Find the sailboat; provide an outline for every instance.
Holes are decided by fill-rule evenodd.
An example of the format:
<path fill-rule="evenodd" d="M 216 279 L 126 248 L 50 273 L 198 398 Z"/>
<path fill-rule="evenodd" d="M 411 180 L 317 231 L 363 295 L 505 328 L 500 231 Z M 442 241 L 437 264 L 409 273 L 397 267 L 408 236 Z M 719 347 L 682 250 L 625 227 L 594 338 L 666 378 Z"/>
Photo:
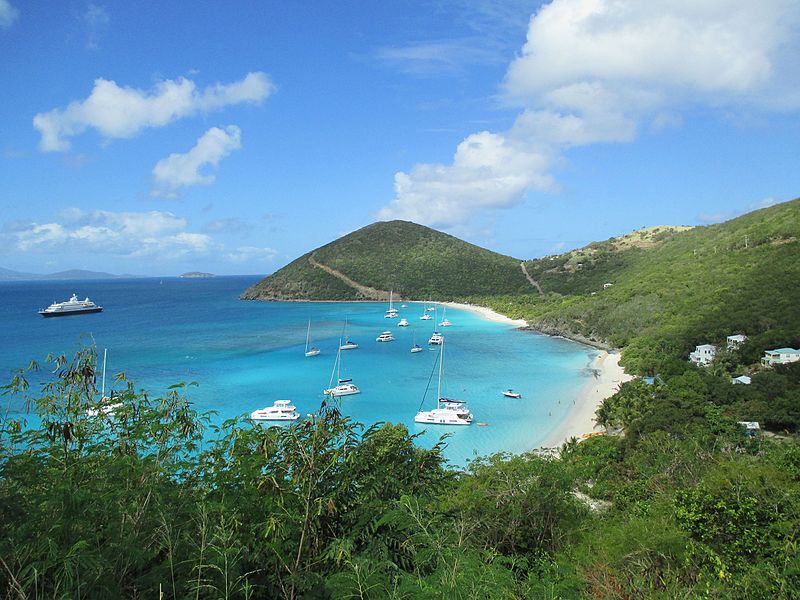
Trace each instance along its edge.
<path fill-rule="evenodd" d="M 352 383 L 352 379 L 341 379 L 341 355 L 342 345 L 340 339 L 340 347 L 338 351 L 333 371 L 332 371 L 328 389 L 323 390 L 323 393 L 332 397 L 336 397 L 360 393 L 360 389 L 356 385 Z M 333 378 L 335 372 L 337 379 L 337 385 L 333 387 Z"/>
<path fill-rule="evenodd" d="M 312 346 L 309 350 L 310 332 L 310 318 L 308 324 L 306 341 L 305 348 L 305 357 L 311 357 L 316 356 L 320 354 L 320 349 Z"/>
<path fill-rule="evenodd" d="M 393 306 L 393 290 L 391 290 L 390 293 L 389 305 L 387 310 L 383 318 L 398 318 L 398 311 Z"/>
<path fill-rule="evenodd" d="M 89 416 L 96 416 L 100 414 L 107 416 L 111 415 L 118 409 L 122 407 L 122 402 L 111 402 L 113 399 L 113 391 L 110 397 L 105 396 L 106 363 L 107 359 L 107 349 L 104 349 L 103 367 L 102 372 L 100 400 L 96 408 L 88 408 L 85 413 Z"/>
<path fill-rule="evenodd" d="M 447 306 L 443 307 L 443 320 L 438 324 L 443 327 L 451 326 L 453 324 L 447 319 L 446 314 L 446 307 Z"/>
<path fill-rule="evenodd" d="M 346 341 L 343 343 L 341 343 L 341 338 L 340 341 L 339 350 L 350 350 L 359 348 L 358 344 L 352 341 L 347 337 L 345 336 L 347 324 L 347 320 L 345 320 L 345 324 L 343 328 L 342 338 Z"/>
<path fill-rule="evenodd" d="M 473 416 L 466 405 L 465 401 L 442 397 L 442 386 L 444 355 L 444 343 L 440 345 L 439 364 L 439 368 L 437 390 L 437 408 L 427 411 L 420 410 L 415 417 L 415 422 L 420 423 L 444 425 L 468 425 L 472 424 Z"/>
<path fill-rule="evenodd" d="M 413 344 L 410 350 L 411 353 L 415 353 L 422 352 L 423 348 L 419 345 L 416 342 L 415 328 L 412 331 L 413 340 Z"/>
<path fill-rule="evenodd" d="M 433 317 L 429 314 L 429 310 L 427 301 L 423 303 L 423 313 L 420 317 L 421 320 L 429 320 Z"/>

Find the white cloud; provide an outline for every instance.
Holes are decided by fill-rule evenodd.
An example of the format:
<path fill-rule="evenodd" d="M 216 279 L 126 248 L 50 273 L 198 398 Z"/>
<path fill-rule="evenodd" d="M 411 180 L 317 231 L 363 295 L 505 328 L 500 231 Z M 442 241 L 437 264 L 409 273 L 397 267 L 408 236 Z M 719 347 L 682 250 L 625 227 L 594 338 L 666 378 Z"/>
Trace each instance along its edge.
<path fill-rule="evenodd" d="M 276 250 L 266 247 L 243 246 L 231 250 L 225 253 L 224 257 L 228 262 L 240 264 L 249 263 L 247 264 L 258 263 L 271 263 L 277 254 Z"/>
<path fill-rule="evenodd" d="M 174 153 L 158 162 L 152 170 L 156 185 L 152 195 L 163 196 L 173 196 L 179 188 L 194 185 L 210 185 L 215 179 L 214 175 L 207 174 L 203 175 L 200 170 L 207 166 L 216 167 L 221 159 L 241 147 L 241 130 L 237 127 L 232 125 L 222 129 L 214 127 L 205 132 L 197 141 L 194 147 L 185 154 Z"/>
<path fill-rule="evenodd" d="M 120 87 L 116 82 L 98 78 L 90 95 L 85 100 L 72 102 L 65 108 L 57 108 L 45 113 L 38 113 L 33 120 L 34 127 L 41 133 L 40 150 L 45 151 L 67 151 L 70 146 L 69 138 L 92 128 L 107 138 L 131 138 L 146 128 L 162 127 L 178 119 L 240 103 L 260 103 L 276 89 L 266 74 L 259 72 L 246 74 L 242 80 L 228 84 L 215 84 L 200 91 L 194 82 L 185 78 L 161 81 L 150 92 L 128 87 Z"/>
<path fill-rule="evenodd" d="M 644 123 L 653 131 L 682 124 L 680 111 L 695 106 L 723 109 L 795 110 L 800 108 L 800 76 L 795 67 L 800 6 L 795 0 L 762 0 L 751 4 L 734 0 L 650 0 L 553 0 L 532 16 L 522 53 L 510 64 L 502 88 L 504 100 L 522 110 L 509 131 L 472 133 L 458 146 L 452 165 L 422 164 L 395 175 L 395 199 L 378 213 L 380 219 L 410 218 L 423 223 L 450 226 L 465 222 L 479 211 L 510 206 L 522 200 L 529 191 L 556 189 L 550 169 L 563 160 L 563 153 L 571 147 L 599 143 L 633 142 Z M 476 162 L 464 160 L 464 147 L 472 148 L 476 140 L 483 140 L 469 154 L 485 158 Z"/>
<path fill-rule="evenodd" d="M 481 43 L 473 39 L 425 42 L 416 42 L 401 46 L 381 47 L 376 52 L 376 58 L 380 61 L 399 70 L 412 75 L 440 75 L 450 73 L 458 73 L 473 65 L 495 64 L 500 61 L 500 53 L 497 48 L 487 47 L 485 40 Z"/>
<path fill-rule="evenodd" d="M 9 28 L 17 18 L 19 15 L 19 11 L 7 0 L 0 0 L 0 28 L 5 29 Z"/>
<path fill-rule="evenodd" d="M 104 36 L 108 29 L 110 22 L 110 16 L 106 8 L 93 3 L 89 3 L 82 17 L 82 20 L 86 28 L 86 36 L 87 34 L 86 47 L 89 49 L 98 49 L 100 39 Z"/>
<path fill-rule="evenodd" d="M 202 257 L 238 265 L 247 264 L 259 265 L 273 261 L 277 253 L 273 248 L 249 246 L 228 248 L 207 233 L 191 231 L 185 218 L 163 211 L 133 212 L 114 212 L 102 210 L 87 211 L 77 208 L 67 208 L 58 213 L 57 222 L 47 223 L 25 222 L 7 223 L 0 232 L 0 247 L 9 252 L 36 254 L 42 256 L 74 257 L 83 254 L 95 256 L 112 256 L 139 261 L 167 263 L 182 258 Z"/>

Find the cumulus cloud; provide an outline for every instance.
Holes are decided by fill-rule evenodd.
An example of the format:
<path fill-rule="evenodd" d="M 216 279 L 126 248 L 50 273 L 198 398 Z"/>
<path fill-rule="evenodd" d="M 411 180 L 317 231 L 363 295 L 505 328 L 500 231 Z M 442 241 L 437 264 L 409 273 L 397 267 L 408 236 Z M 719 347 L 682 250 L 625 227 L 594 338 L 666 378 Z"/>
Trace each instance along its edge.
<path fill-rule="evenodd" d="M 0 29 L 6 29 L 10 27 L 19 15 L 19 11 L 7 0 L 0 0 Z"/>
<path fill-rule="evenodd" d="M 230 105 L 245 103 L 260 103 L 276 89 L 267 75 L 260 72 L 253 72 L 246 75 L 242 80 L 228 84 L 218 83 L 200 90 L 193 81 L 185 78 L 161 81 L 148 91 L 119 86 L 116 82 L 99 78 L 95 80 L 92 92 L 85 100 L 72 102 L 65 108 L 57 108 L 45 113 L 38 113 L 33 120 L 34 127 L 41 133 L 40 150 L 45 151 L 67 151 L 70 147 L 70 138 L 92 128 L 107 138 L 130 138 L 147 128 L 162 127 L 178 119 L 223 108 Z"/>
<path fill-rule="evenodd" d="M 696 106 L 726 110 L 746 108 L 792 110 L 800 109 L 800 79 L 793 62 L 798 48 L 795 33 L 800 20 L 800 4 L 792 0 L 763 0 L 754 4 L 730 0 L 699 2 L 693 0 L 553 0 L 530 18 L 526 42 L 519 56 L 509 65 L 501 91 L 506 103 L 521 110 L 509 131 L 472 133 L 457 147 L 452 164 L 421 164 L 395 175 L 395 199 L 378 213 L 379 219 L 408 218 L 427 224 L 451 226 L 466 222 L 478 211 L 514 205 L 532 191 L 557 189 L 551 172 L 569 148 L 596 143 L 623 143 L 633 141 L 644 124 L 652 131 L 682 125 L 681 111 Z"/>
<path fill-rule="evenodd" d="M 215 180 L 215 176 L 210 174 L 202 174 L 201 170 L 205 167 L 216 167 L 221 159 L 241 147 L 241 130 L 232 124 L 224 129 L 214 127 L 205 132 L 197 141 L 194 147 L 185 154 L 174 153 L 158 162 L 153 169 L 153 174 L 156 186 L 152 193 L 157 196 L 174 196 L 178 188 L 195 185 L 209 185 Z"/>
<path fill-rule="evenodd" d="M 89 211 L 77 208 L 69 208 L 59 212 L 55 221 L 47 223 L 27 222 L 6 223 L 0 231 L 0 246 L 11 252 L 66 256 L 83 254 L 100 255 L 111 255 L 127 259 L 155 261 L 168 261 L 190 257 L 211 257 L 235 264 L 262 264 L 272 261 L 277 253 L 272 248 L 251 246 L 228 248 L 207 233 L 190 230 L 186 219 L 164 211 L 130 212 L 116 212 L 101 210 Z"/>

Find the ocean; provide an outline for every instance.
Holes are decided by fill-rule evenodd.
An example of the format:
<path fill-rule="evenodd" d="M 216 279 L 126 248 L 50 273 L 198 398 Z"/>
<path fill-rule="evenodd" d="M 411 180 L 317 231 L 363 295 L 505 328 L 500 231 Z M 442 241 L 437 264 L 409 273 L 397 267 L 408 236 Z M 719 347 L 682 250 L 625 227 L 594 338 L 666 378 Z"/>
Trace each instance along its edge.
<path fill-rule="evenodd" d="M 256 275 L 199 279 L 165 278 L 71 281 L 0 282 L 0 294 L 4 315 L 0 322 L 0 383 L 9 382 L 14 368 L 24 367 L 33 359 L 43 362 L 47 354 L 73 353 L 84 343 L 94 341 L 100 356 L 107 350 L 106 391 L 113 386 L 113 374 L 124 371 L 140 390 L 163 395 L 171 384 L 198 382 L 186 392 L 197 411 L 215 411 L 215 423 L 267 406 L 277 399 L 291 399 L 303 416 L 317 409 L 332 378 L 340 336 L 345 335 L 359 344 L 359 350 L 342 351 L 341 376 L 351 378 L 363 393 L 341 398 L 341 410 L 365 425 L 381 422 L 404 423 L 422 445 L 431 446 L 445 433 L 449 433 L 445 455 L 453 464 L 463 466 L 474 457 L 502 451 L 520 452 L 536 448 L 567 415 L 590 374 L 587 367 L 598 352 L 580 344 L 516 329 L 513 325 L 489 321 L 472 312 L 448 307 L 445 315 L 454 325 L 437 329 L 445 335 L 444 395 L 466 400 L 475 419 L 471 426 L 451 427 L 415 424 L 416 411 L 435 407 L 439 347 L 426 344 L 437 322 L 443 319 L 440 305 L 434 320 L 419 320 L 424 308 L 421 303 L 394 304 L 411 325 L 398 328 L 398 319 L 384 319 L 386 303 L 301 303 L 240 301 L 238 295 L 259 279 Z M 37 312 L 52 302 L 66 301 L 73 292 L 104 307 L 103 313 L 44 319 Z M 304 357 L 307 325 L 310 319 L 312 344 L 322 349 L 318 357 Z M 375 342 L 377 336 L 388 329 L 397 340 L 385 343 Z M 510 388 L 522 393 L 521 399 L 504 398 L 501 391 Z M 418 353 L 409 352 L 414 340 L 426 350 Z M 24 411 L 23 406 L 11 404 L 12 414 Z"/>

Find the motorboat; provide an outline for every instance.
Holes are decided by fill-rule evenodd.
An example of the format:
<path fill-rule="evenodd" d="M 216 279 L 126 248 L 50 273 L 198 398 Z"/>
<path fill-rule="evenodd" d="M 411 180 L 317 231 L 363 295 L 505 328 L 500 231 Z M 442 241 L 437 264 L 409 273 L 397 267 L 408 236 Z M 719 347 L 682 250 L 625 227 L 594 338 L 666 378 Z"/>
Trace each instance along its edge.
<path fill-rule="evenodd" d="M 407 319 L 405 318 L 403 318 L 398 322 L 397 326 L 400 327 L 405 327 L 409 326 L 409 323 Z"/>
<path fill-rule="evenodd" d="M 311 357 L 316 356 L 320 354 L 320 349 L 313 346 L 309 349 L 310 333 L 310 319 L 308 322 L 307 334 L 305 348 L 305 354 L 304 352 L 305 357 Z"/>
<path fill-rule="evenodd" d="M 442 343 L 440 348 L 439 363 L 439 372 L 437 390 L 437 404 L 436 408 L 426 411 L 419 410 L 415 417 L 415 422 L 425 424 L 448 425 L 470 425 L 473 420 L 473 416 L 467 406 L 465 401 L 443 397 L 441 392 L 442 386 L 443 369 L 444 359 L 444 344 Z"/>
<path fill-rule="evenodd" d="M 287 400 L 276 400 L 274 405 L 253 411 L 250 416 L 251 420 L 258 421 L 296 421 L 300 416 L 293 405 Z"/>
<path fill-rule="evenodd" d="M 79 300 L 74 292 L 70 299 L 64 302 L 53 302 L 48 308 L 39 310 L 39 314 L 45 317 L 65 316 L 81 314 L 102 312 L 103 307 L 91 302 L 88 297 L 83 300 Z"/>
<path fill-rule="evenodd" d="M 434 345 L 439 345 L 443 344 L 444 339 L 443 335 L 438 332 L 434 332 L 430 338 L 428 342 L 429 344 Z"/>
<path fill-rule="evenodd" d="M 509 389 L 504 391 L 503 390 L 502 394 L 507 397 L 514 398 L 521 398 L 521 393 Z"/>
<path fill-rule="evenodd" d="M 300 416 L 295 407 L 289 400 L 277 400 L 270 406 L 256 410 L 251 413 L 251 419 L 261 421 L 292 421 L 297 420 Z"/>
<path fill-rule="evenodd" d="M 376 339 L 376 341 L 381 342 L 387 342 L 394 341 L 395 339 L 391 332 L 389 331 L 383 331 Z"/>

